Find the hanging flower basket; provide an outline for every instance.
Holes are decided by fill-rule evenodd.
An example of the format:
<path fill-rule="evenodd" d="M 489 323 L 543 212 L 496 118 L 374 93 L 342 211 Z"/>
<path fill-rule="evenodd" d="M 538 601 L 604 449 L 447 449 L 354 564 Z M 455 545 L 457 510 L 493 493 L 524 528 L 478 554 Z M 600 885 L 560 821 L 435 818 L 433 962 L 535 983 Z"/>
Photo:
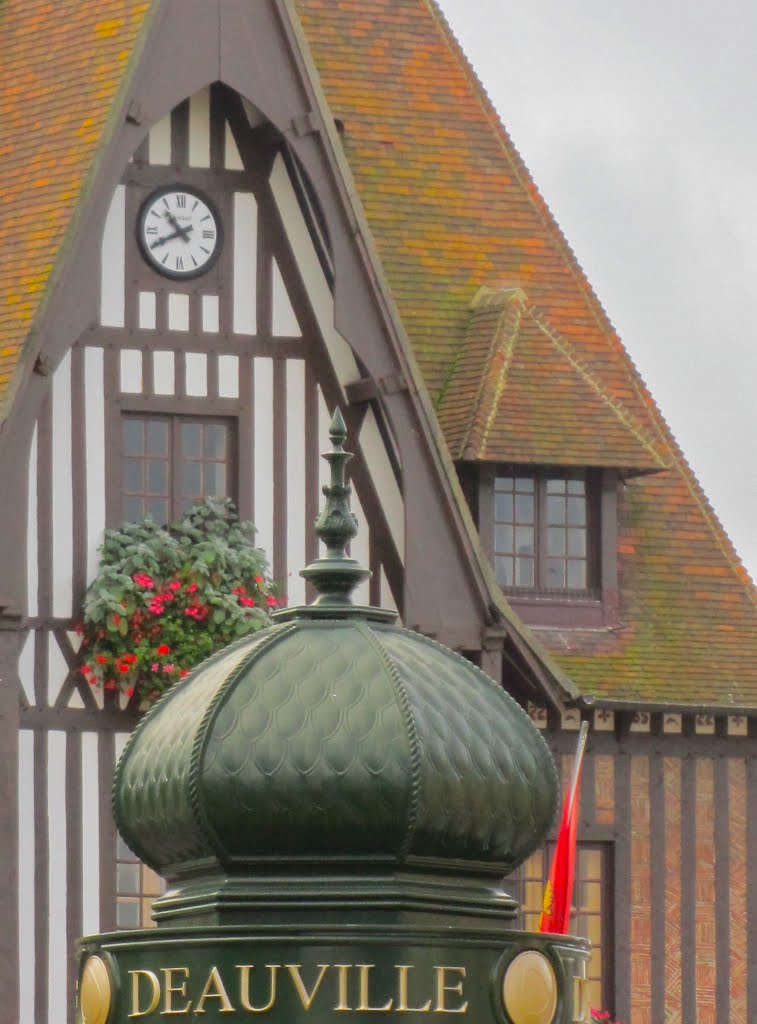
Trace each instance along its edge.
<path fill-rule="evenodd" d="M 208 499 L 192 507 L 181 520 L 161 528 L 151 517 L 105 532 L 98 574 L 87 590 L 83 618 L 81 654 L 84 662 L 81 670 L 90 685 L 123 692 L 141 702 L 151 702 L 202 661 L 233 641 L 270 624 L 269 612 L 286 601 L 276 594 L 264 552 L 253 544 L 254 528 L 251 523 L 239 522 L 231 502 Z"/>

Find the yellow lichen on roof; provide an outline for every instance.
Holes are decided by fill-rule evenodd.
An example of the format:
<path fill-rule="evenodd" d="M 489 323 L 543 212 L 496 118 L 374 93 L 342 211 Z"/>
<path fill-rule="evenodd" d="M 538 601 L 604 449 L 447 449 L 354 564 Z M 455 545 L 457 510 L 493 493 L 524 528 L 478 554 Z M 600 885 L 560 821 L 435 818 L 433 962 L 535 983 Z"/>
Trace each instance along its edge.
<path fill-rule="evenodd" d="M 0 160 L 3 170 L 3 185 L 0 191 L 0 410 L 7 396 L 27 337 L 42 303 L 68 229 L 99 148 L 117 94 L 124 79 L 137 38 L 150 5 L 148 0 L 100 0 L 96 3 L 83 3 L 78 0 L 7 0 L 0 8 Z"/>

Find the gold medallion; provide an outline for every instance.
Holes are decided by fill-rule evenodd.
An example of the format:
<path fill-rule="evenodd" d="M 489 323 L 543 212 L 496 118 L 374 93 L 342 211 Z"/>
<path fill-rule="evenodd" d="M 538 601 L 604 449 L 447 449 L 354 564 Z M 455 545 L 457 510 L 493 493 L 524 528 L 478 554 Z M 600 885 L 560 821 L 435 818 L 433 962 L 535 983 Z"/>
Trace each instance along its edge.
<path fill-rule="evenodd" d="M 515 957 L 507 968 L 503 983 L 503 1000 L 506 1011 L 513 1024 L 550 1024 L 556 1012 L 558 991 L 554 970 L 546 956 L 535 950 L 528 950 Z"/>
<path fill-rule="evenodd" d="M 112 999 L 112 985 L 109 970 L 105 962 L 101 957 L 92 955 L 88 958 L 82 973 L 79 992 L 79 1003 L 81 1024 L 106 1024 L 110 1012 Z"/>

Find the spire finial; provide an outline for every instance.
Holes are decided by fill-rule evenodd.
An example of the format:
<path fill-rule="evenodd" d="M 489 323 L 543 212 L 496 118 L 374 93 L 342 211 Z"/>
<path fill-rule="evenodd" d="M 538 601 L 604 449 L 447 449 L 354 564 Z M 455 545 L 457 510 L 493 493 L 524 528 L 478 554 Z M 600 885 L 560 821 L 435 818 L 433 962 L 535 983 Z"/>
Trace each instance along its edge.
<path fill-rule="evenodd" d="M 328 431 L 333 448 L 322 456 L 330 465 L 331 483 L 323 487 L 326 502 L 315 523 L 316 534 L 326 547 L 325 555 L 318 558 L 301 572 L 302 576 L 313 583 L 319 595 L 312 605 L 317 607 L 330 606 L 336 608 L 352 606 L 351 592 L 372 574 L 346 553 L 346 546 L 358 533 L 357 519 L 350 510 L 349 497 L 352 489 L 346 482 L 346 465 L 353 455 L 342 448 L 348 434 L 341 411 L 337 406 Z"/>

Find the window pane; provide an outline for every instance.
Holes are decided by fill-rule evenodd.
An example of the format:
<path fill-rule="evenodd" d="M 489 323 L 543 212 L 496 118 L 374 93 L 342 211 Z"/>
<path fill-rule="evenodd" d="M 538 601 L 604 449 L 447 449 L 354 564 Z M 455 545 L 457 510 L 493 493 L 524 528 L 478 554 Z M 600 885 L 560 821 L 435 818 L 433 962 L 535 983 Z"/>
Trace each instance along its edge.
<path fill-rule="evenodd" d="M 140 867 L 138 863 L 121 863 L 117 865 L 117 891 L 121 894 L 138 894 L 140 890 Z"/>
<path fill-rule="evenodd" d="M 547 578 L 546 585 L 550 588 L 555 588 L 564 589 L 565 585 L 565 562 L 561 559 L 548 558 L 547 561 Z"/>
<path fill-rule="evenodd" d="M 582 526 L 586 524 L 586 503 L 585 498 L 579 497 L 569 497 L 567 501 L 568 507 L 568 523 L 573 526 Z"/>
<path fill-rule="evenodd" d="M 567 553 L 573 556 L 586 557 L 586 531 L 583 529 L 569 529 L 567 532 Z"/>
<path fill-rule="evenodd" d="M 566 522 L 565 499 L 559 496 L 547 496 L 547 521 L 548 525 L 562 525 Z"/>
<path fill-rule="evenodd" d="M 516 578 L 515 585 L 523 587 L 533 587 L 535 578 L 534 569 L 534 560 L 520 557 L 516 561 Z"/>
<path fill-rule="evenodd" d="M 534 493 L 535 481 L 533 477 L 517 477 L 515 480 L 515 491 L 521 493 Z"/>
<path fill-rule="evenodd" d="M 139 902 L 136 900 L 125 900 L 119 899 L 117 903 L 117 926 L 122 929 L 139 927 L 140 922 L 139 915 Z"/>
<path fill-rule="evenodd" d="M 517 554 L 522 555 L 534 555 L 534 531 L 532 527 L 515 527 L 515 545 Z"/>
<path fill-rule="evenodd" d="M 513 491 L 514 481 L 512 477 L 505 477 L 497 476 L 495 479 L 495 490 Z"/>
<path fill-rule="evenodd" d="M 123 499 L 122 512 L 124 520 L 128 522 L 134 522 L 142 518 L 145 514 L 144 504 L 142 498 L 125 496 Z"/>
<path fill-rule="evenodd" d="M 568 560 L 567 565 L 567 585 L 568 589 L 586 589 L 586 561 Z"/>
<path fill-rule="evenodd" d="M 515 501 L 515 521 L 521 523 L 534 523 L 534 499 L 532 495 L 526 494 L 517 494 Z"/>
<path fill-rule="evenodd" d="M 508 525 L 497 525 L 495 528 L 495 551 L 499 553 L 504 553 L 508 554 L 513 552 L 513 528 Z"/>
<path fill-rule="evenodd" d="M 134 418 L 125 418 L 122 422 L 122 450 L 125 455 L 142 455 L 144 451 L 144 421 Z"/>
<path fill-rule="evenodd" d="M 584 495 L 586 486 L 585 484 L 585 480 L 581 479 L 572 479 L 567 481 L 567 488 L 568 494 L 575 495 Z"/>
<path fill-rule="evenodd" d="M 204 496 L 221 497 L 226 496 L 226 466 L 222 463 L 210 463 L 205 465 L 205 481 Z"/>
<path fill-rule="evenodd" d="M 151 498 L 146 501 L 145 506 L 145 512 L 151 515 L 158 524 L 163 525 L 168 522 L 168 499 Z"/>
<path fill-rule="evenodd" d="M 513 586 L 513 559 L 496 555 L 495 560 L 495 573 L 498 584 L 502 587 L 509 587 Z"/>
<path fill-rule="evenodd" d="M 125 861 L 132 860 L 136 860 L 136 857 L 124 841 L 120 835 L 117 835 L 117 859 Z"/>
<path fill-rule="evenodd" d="M 168 463 L 164 461 L 149 460 L 147 464 L 147 493 L 165 495 L 168 490 Z"/>
<path fill-rule="evenodd" d="M 182 468 L 182 495 L 186 496 L 197 497 L 202 496 L 201 481 L 202 483 L 201 464 L 198 462 L 184 461 Z"/>
<path fill-rule="evenodd" d="M 554 556 L 564 556 L 566 552 L 566 535 L 564 529 L 557 527 L 550 527 L 547 532 L 548 546 L 548 554 Z"/>
<path fill-rule="evenodd" d="M 499 522 L 513 522 L 513 498 L 512 494 L 497 492 L 495 495 L 495 520 Z"/>
<path fill-rule="evenodd" d="M 548 494 L 564 494 L 566 490 L 566 480 L 563 478 L 554 478 L 548 480 L 546 489 Z"/>
<path fill-rule="evenodd" d="M 202 454 L 202 429 L 200 423 L 183 423 L 181 430 L 182 454 L 184 458 L 191 457 L 199 458 Z"/>
<path fill-rule="evenodd" d="M 140 493 L 144 493 L 144 463 L 133 459 L 124 459 L 122 465 L 122 490 L 128 494 Z"/>
<path fill-rule="evenodd" d="M 227 431 L 226 427 L 220 424 L 208 424 L 205 433 L 205 437 L 204 454 L 206 458 L 224 459 L 226 455 L 227 435 Z"/>
<path fill-rule="evenodd" d="M 168 451 L 169 426 L 166 421 L 156 420 L 151 420 L 147 422 L 147 442 L 146 453 L 155 456 L 168 456 Z"/>

